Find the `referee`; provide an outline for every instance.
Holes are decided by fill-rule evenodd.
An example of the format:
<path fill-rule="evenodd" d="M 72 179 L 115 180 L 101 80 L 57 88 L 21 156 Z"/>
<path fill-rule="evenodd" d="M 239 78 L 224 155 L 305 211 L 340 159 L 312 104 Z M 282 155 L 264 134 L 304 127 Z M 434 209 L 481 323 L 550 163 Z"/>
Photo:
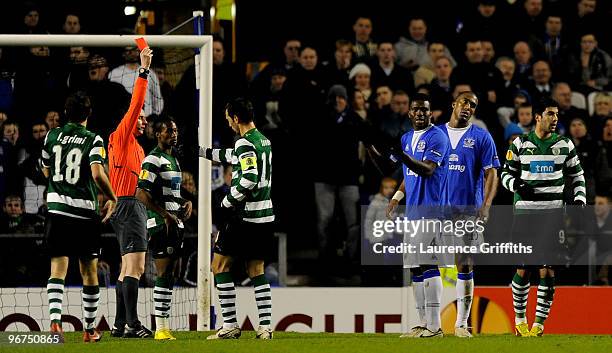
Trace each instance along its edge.
<path fill-rule="evenodd" d="M 147 242 L 147 212 L 145 206 L 134 197 L 141 165 L 145 155 L 143 149 L 135 138 L 142 135 L 147 124 L 143 109 L 144 102 L 147 89 L 149 69 L 152 59 L 152 50 L 147 47 L 142 50 L 140 54 L 141 67 L 133 91 L 129 109 L 113 133 L 109 136 L 109 159 L 110 179 L 113 189 L 118 197 L 118 202 L 115 214 L 111 217 L 111 223 L 116 233 L 122 259 L 119 277 L 116 283 L 116 313 L 115 322 L 111 331 L 112 337 L 137 338 L 147 338 L 152 336 L 152 332 L 139 322 L 137 311 L 139 280 L 144 271 Z"/>
<path fill-rule="evenodd" d="M 514 194 L 513 243 L 521 242 L 534 245 L 533 257 L 523 256 L 527 262 L 517 268 L 511 285 L 515 315 L 515 334 L 522 337 L 542 336 L 544 329 L 544 323 L 550 313 L 554 294 L 554 270 L 549 266 L 559 262 L 559 258 L 563 253 L 564 234 L 563 227 L 564 189 L 567 180 L 571 180 L 571 185 L 566 185 L 573 190 L 573 204 L 585 206 L 585 181 L 576 148 L 570 139 L 555 133 L 558 121 L 559 108 L 556 102 L 548 98 L 544 98 L 533 108 L 536 122 L 535 130 L 514 140 L 507 151 L 506 162 L 502 174 L 502 185 Z M 523 265 L 539 265 L 540 280 L 537 293 L 537 302 L 534 322 L 530 331 L 528 327 L 526 313 L 530 285 L 528 268 Z"/>

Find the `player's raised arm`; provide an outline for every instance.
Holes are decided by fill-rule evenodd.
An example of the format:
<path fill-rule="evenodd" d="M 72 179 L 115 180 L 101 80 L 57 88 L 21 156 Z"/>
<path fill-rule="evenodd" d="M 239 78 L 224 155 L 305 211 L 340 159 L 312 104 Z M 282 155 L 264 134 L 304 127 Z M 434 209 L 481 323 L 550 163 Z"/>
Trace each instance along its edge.
<path fill-rule="evenodd" d="M 233 150 L 232 148 L 220 149 L 205 148 L 199 147 L 199 151 L 198 153 L 199 157 L 205 158 L 212 161 L 216 162 L 229 164 L 232 163 L 232 156 Z"/>
<path fill-rule="evenodd" d="M 119 141 L 125 142 L 134 131 L 136 127 L 139 115 L 143 108 L 145 98 L 147 90 L 149 69 L 150 65 L 152 61 L 153 53 L 151 49 L 147 47 L 142 50 L 140 54 L 141 68 L 133 91 L 129 108 L 115 131 L 119 134 Z"/>

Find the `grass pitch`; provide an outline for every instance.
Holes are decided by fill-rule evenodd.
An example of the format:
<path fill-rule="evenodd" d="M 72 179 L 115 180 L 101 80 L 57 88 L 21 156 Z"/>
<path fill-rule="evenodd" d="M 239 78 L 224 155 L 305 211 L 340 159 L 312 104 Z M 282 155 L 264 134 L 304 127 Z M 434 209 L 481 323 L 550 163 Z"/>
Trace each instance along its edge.
<path fill-rule="evenodd" d="M 0 352 L 14 353 L 29 352 L 61 352 L 66 353 L 77 352 L 132 353 L 175 353 L 210 352 L 221 353 L 264 352 L 268 353 L 285 352 L 309 352 L 326 353 L 345 352 L 349 353 L 360 352 L 449 352 L 453 353 L 470 352 L 520 353 L 575 352 L 585 353 L 596 352 L 612 352 L 612 336 L 562 335 L 548 335 L 538 338 L 518 338 L 511 335 L 480 335 L 470 339 L 462 339 L 449 336 L 443 338 L 421 339 L 399 339 L 397 334 L 361 334 L 301 333 L 283 332 L 275 333 L 273 341 L 261 341 L 253 339 L 254 332 L 244 331 L 240 340 L 208 341 L 204 340 L 209 333 L 197 332 L 175 332 L 176 341 L 158 342 L 151 339 L 118 339 L 110 337 L 110 332 L 105 332 L 101 342 L 94 344 L 81 343 L 81 333 L 67 333 L 65 339 L 67 343 L 60 345 L 0 345 Z"/>

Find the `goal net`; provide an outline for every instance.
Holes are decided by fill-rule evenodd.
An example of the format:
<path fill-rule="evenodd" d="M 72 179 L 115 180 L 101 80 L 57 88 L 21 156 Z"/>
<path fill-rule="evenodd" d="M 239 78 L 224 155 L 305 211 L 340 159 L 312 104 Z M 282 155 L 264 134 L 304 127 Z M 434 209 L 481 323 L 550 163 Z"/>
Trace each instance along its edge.
<path fill-rule="evenodd" d="M 14 154 L 19 170 L 24 172 L 0 199 L 12 195 L 21 197 L 21 213 L 9 232 L 0 232 L 0 301 L 0 331 L 47 331 L 50 325 L 46 286 L 50 266 L 45 251 L 42 237 L 45 203 L 45 181 L 38 178 L 35 166 L 42 146 L 36 136 L 46 125 L 64 124 L 61 118 L 65 97 L 75 90 L 85 90 L 92 99 L 92 114 L 88 122 L 88 129 L 100 135 L 108 144 L 108 137 L 127 111 L 139 64 L 139 52 L 135 48 L 135 39 L 141 36 L 120 35 L 0 35 L 3 60 L 11 59 L 12 66 L 4 67 L 0 79 L 9 77 L 14 88 L 8 97 L 6 113 L 10 121 L 17 118 L 23 142 L 10 152 Z M 189 195 L 198 213 L 186 222 L 185 249 L 182 258 L 181 272 L 176 281 L 170 313 L 170 323 L 173 330 L 210 330 L 210 236 L 211 232 L 210 201 L 210 163 L 198 158 L 194 146 L 211 144 L 212 38 L 207 36 L 168 35 L 164 36 L 144 36 L 154 53 L 144 110 L 150 121 L 155 115 L 168 114 L 174 117 L 179 128 L 179 145 L 176 150 L 183 172 L 183 196 Z M 99 329 L 108 330 L 114 323 L 116 306 L 115 283 L 121 266 L 117 241 L 111 227 L 103 229 L 103 247 L 99 263 L 100 299 L 96 323 Z M 66 331 L 83 330 L 82 315 L 81 282 L 77 259 L 71 257 L 62 306 L 62 320 Z M 145 274 L 141 277 L 138 306 L 139 319 L 146 327 L 154 327 L 153 289 L 155 278 L 155 270 L 151 256 L 147 254 Z M 146 153 L 157 144 L 150 127 L 139 140 Z M 43 70 L 32 62 L 44 63 L 45 77 Z"/>

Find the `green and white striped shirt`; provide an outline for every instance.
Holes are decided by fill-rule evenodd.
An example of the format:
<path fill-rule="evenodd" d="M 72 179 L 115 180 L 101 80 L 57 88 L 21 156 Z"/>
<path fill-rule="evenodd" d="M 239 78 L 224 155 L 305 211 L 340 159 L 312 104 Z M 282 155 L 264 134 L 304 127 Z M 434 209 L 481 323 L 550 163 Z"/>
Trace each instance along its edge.
<path fill-rule="evenodd" d="M 103 141 L 101 137 L 87 130 L 82 124 L 69 123 L 64 126 L 50 130 L 46 136 L 41 154 L 41 161 L 43 166 L 50 171 L 47 195 L 47 204 L 50 213 L 59 214 L 75 218 L 92 219 L 98 217 L 99 208 L 97 198 L 97 187 L 92 177 L 90 165 L 97 163 L 104 164 L 106 157 Z"/>
<path fill-rule="evenodd" d="M 178 214 L 184 201 L 181 196 L 181 188 L 182 176 L 179 164 L 175 157 L 162 151 L 158 146 L 147 155 L 143 161 L 137 187 L 150 193 L 153 200 L 167 211 L 175 215 Z M 149 217 L 147 223 L 148 229 L 165 224 L 163 217 L 155 211 L 148 210 Z M 179 221 L 179 227 L 182 228 L 182 223 Z"/>
<path fill-rule="evenodd" d="M 233 149 L 213 149 L 206 153 L 207 158 L 217 162 L 232 164 L 233 169 L 230 193 L 222 200 L 222 206 L 227 208 L 234 207 L 238 208 L 243 221 L 254 223 L 264 223 L 273 222 L 275 218 L 271 199 L 272 153 L 271 144 L 269 140 L 255 128 L 250 130 L 243 136 L 236 141 Z M 243 210 L 239 207 L 243 205 Z"/>
<path fill-rule="evenodd" d="M 549 138 L 542 140 L 533 132 L 517 137 L 511 144 L 506 156 L 506 162 L 501 175 L 503 187 L 514 193 L 514 209 L 535 210 L 560 208 L 564 206 L 563 197 L 563 192 L 565 184 L 565 177 L 571 177 L 574 200 L 586 203 L 586 194 L 585 181 L 579 159 L 574 145 L 570 139 L 554 133 Z M 530 199 L 523 199 L 514 191 L 522 180 L 534 189 L 534 196 Z"/>

